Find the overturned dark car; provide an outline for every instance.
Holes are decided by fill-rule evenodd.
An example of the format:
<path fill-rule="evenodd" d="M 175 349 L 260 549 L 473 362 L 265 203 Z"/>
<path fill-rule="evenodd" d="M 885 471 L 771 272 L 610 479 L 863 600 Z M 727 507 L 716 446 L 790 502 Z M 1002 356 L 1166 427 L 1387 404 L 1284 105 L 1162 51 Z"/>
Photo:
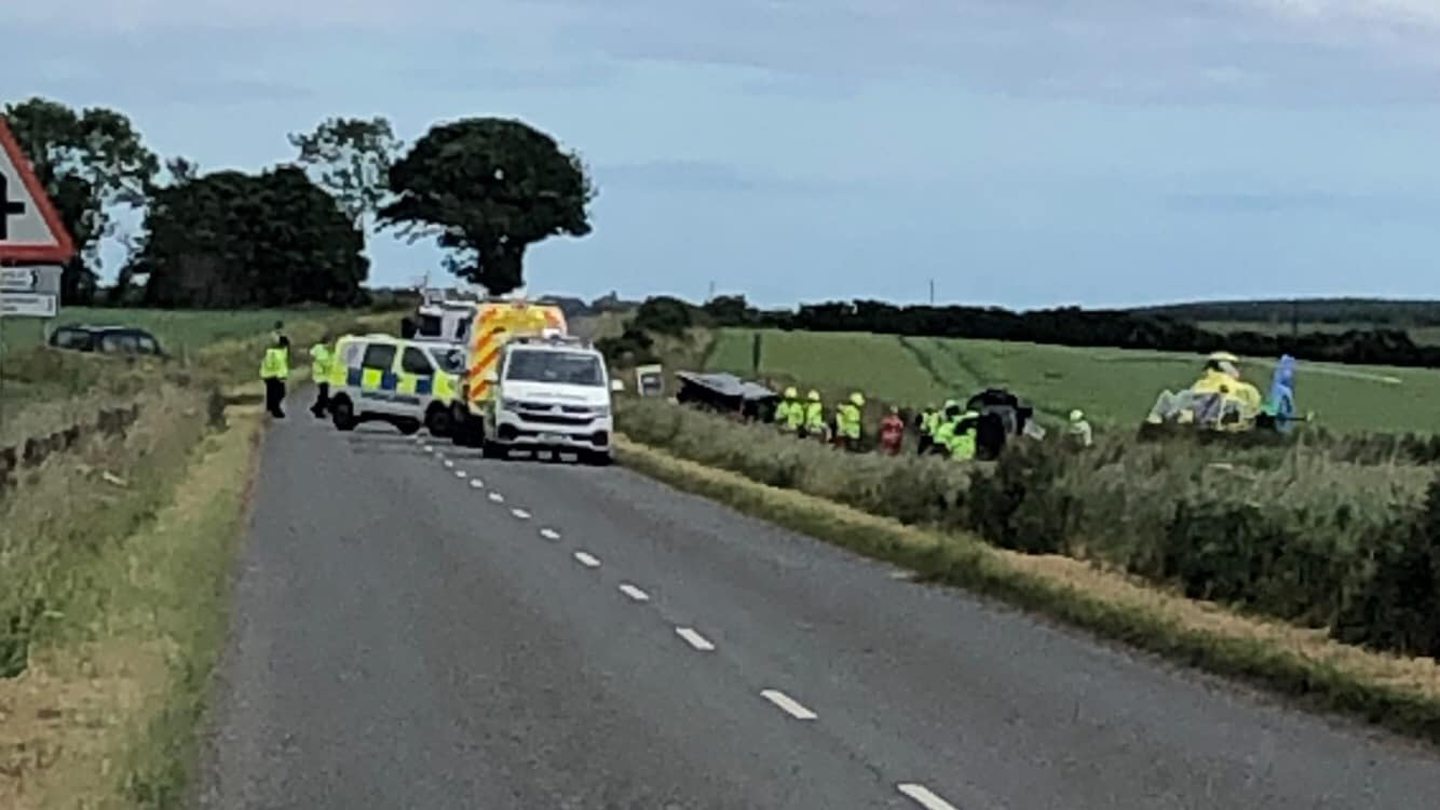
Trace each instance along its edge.
<path fill-rule="evenodd" d="M 679 384 L 676 400 L 680 403 L 718 412 L 736 414 L 745 419 L 770 422 L 781 397 L 778 393 L 758 383 L 743 380 L 729 373 L 717 373 L 677 372 L 675 376 Z"/>

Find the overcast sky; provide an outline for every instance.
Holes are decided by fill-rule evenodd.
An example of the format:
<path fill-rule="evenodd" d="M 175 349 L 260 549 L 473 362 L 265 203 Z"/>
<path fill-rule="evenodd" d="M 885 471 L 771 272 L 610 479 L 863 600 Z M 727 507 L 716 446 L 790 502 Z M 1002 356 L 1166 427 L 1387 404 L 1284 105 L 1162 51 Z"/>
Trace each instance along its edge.
<path fill-rule="evenodd" d="M 387 0 L 0 0 L 0 97 L 8 101 L 39 93 L 75 105 L 108 105 L 130 114 L 156 151 L 198 160 L 204 169 L 259 168 L 294 156 L 285 136 L 332 115 L 387 115 L 408 141 L 437 121 L 473 115 L 521 116 L 583 153 L 600 186 L 590 238 L 550 241 L 531 251 L 527 272 L 533 291 L 704 296 L 710 283 L 768 305 L 847 296 L 923 301 L 933 277 L 939 300 L 1030 306 L 1076 303 L 1103 305 L 1221 297 L 1343 294 L 1436 297 L 1440 290 L 1440 0 Z M 372 283 L 396 285 L 440 264 L 435 249 L 372 239 Z"/>

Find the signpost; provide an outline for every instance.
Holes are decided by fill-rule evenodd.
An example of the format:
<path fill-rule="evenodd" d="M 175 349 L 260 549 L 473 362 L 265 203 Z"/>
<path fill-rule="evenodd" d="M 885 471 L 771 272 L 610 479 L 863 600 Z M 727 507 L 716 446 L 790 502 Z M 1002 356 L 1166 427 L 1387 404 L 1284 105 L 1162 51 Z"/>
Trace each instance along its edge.
<path fill-rule="evenodd" d="M 4 118 L 0 115 L 0 362 L 3 362 L 3 324 L 11 317 L 54 318 L 59 312 L 61 268 L 75 256 L 73 241 L 30 163 L 26 158 Z M 3 386 L 3 366 L 0 366 L 0 386 Z M 0 390 L 0 407 L 3 407 L 3 390 Z M 39 324 L 43 336 L 44 323 L 42 319 Z"/>
<path fill-rule="evenodd" d="M 4 120 L 0 117 L 0 263 L 28 262 L 64 265 L 75 253 L 73 243 L 43 187 Z"/>
<path fill-rule="evenodd" d="M 0 317 L 27 317 L 54 318 L 58 313 L 58 296 L 49 294 L 15 293 L 6 292 L 0 295 Z"/>

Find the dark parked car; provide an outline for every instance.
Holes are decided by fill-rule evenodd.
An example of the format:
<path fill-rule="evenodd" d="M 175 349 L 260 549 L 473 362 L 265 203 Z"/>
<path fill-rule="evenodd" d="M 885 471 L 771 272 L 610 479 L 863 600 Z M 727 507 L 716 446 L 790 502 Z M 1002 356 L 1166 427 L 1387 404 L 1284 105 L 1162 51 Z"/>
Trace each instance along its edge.
<path fill-rule="evenodd" d="M 111 326 L 67 325 L 56 329 L 50 336 L 49 345 L 55 348 L 77 351 L 109 354 L 167 356 L 154 336 L 145 330 L 131 327 Z"/>

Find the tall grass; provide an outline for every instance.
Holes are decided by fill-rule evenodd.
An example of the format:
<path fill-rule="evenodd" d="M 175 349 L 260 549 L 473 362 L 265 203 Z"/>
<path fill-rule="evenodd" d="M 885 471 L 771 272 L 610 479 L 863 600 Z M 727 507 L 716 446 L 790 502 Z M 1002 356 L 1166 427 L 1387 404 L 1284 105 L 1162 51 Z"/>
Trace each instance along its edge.
<path fill-rule="evenodd" d="M 786 436 L 769 426 L 740 422 L 652 400 L 622 399 L 617 411 L 620 429 L 634 440 L 666 449 L 688 459 L 742 474 L 765 485 L 798 490 L 875 514 L 913 523 L 958 524 L 966 513 L 963 499 L 969 487 L 970 470 L 932 457 L 894 459 L 871 454 L 843 454 L 825 445 Z"/>
<path fill-rule="evenodd" d="M 167 384 L 139 398 L 140 419 L 118 440 L 98 434 L 76 451 L 57 455 L 35 470 L 23 472 L 16 491 L 0 502 L 0 560 L 4 560 L 4 586 L 0 593 L 0 658 L 5 658 L 4 675 L 22 672 L 30 647 L 92 629 L 103 614 L 109 590 L 88 564 L 108 546 L 129 535 L 151 518 L 183 474 L 186 456 L 203 431 L 206 419 L 201 391 Z"/>
<path fill-rule="evenodd" d="M 1117 435 L 1103 437 L 1095 447 L 1077 452 L 1060 441 L 1015 443 L 994 465 L 958 464 L 932 459 L 849 454 L 783 436 L 768 427 L 737 422 L 651 400 L 628 401 L 618 410 L 619 428 L 637 441 L 777 487 L 793 489 L 914 525 L 968 529 L 997 546 L 1032 553 L 1061 554 L 1141 577 L 1186 594 L 1310 626 L 1327 628 L 1339 638 L 1408 652 L 1440 656 L 1440 613 L 1417 613 L 1406 605 L 1440 603 L 1440 551 L 1432 550 L 1431 526 L 1440 527 L 1434 467 L 1393 458 L 1377 463 L 1359 463 L 1351 441 L 1242 447 L 1188 440 L 1142 443 Z"/>
<path fill-rule="evenodd" d="M 30 431 L 44 434 L 95 414 L 95 408 L 139 404 L 139 418 L 120 438 L 98 434 L 23 471 L 14 487 L 0 495 L 0 677 L 14 677 L 38 660 L 42 666 L 17 680 L 0 680 L 0 701 L 26 693 L 24 677 L 55 691 L 38 707 L 49 712 L 60 692 L 85 691 L 92 711 L 106 713 L 103 726 L 83 727 L 67 719 L 44 726 L 39 743 L 64 752 L 56 762 L 20 764 L 16 783 L 9 774 L 11 762 L 0 761 L 0 803 L 6 806 L 17 785 L 66 785 L 54 806 L 181 807 L 194 748 L 194 734 L 223 632 L 228 560 L 238 530 L 259 421 L 250 408 L 236 428 L 216 433 L 215 404 L 229 385 L 254 381 L 270 322 L 253 334 L 210 342 L 194 353 L 171 362 L 87 356 L 38 348 L 12 354 L 7 373 L 52 377 L 52 397 L 18 413 L 7 412 L 3 432 L 11 441 Z M 328 332 L 371 331 L 396 319 L 390 314 L 320 313 L 285 325 L 298 350 Z M 304 374 L 303 354 L 297 354 L 298 377 Z M 0 728 L 0 755 L 7 736 Z"/>

